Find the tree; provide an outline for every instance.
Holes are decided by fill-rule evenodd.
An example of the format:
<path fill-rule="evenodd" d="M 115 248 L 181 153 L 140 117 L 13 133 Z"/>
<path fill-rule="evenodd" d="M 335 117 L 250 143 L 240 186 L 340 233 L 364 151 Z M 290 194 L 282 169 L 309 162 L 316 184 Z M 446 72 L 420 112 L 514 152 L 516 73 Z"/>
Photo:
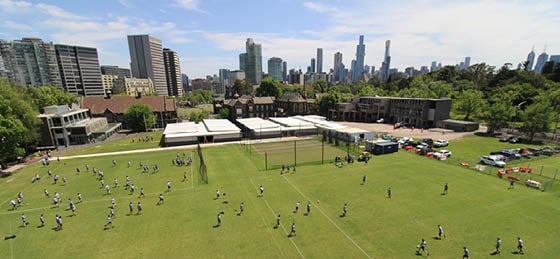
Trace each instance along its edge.
<path fill-rule="evenodd" d="M 189 121 L 197 123 L 203 121 L 203 120 L 208 118 L 208 113 L 203 110 L 198 110 L 191 112 L 191 114 L 189 116 Z M 223 108 L 222 110 L 224 110 Z"/>
<path fill-rule="evenodd" d="M 496 99 L 488 108 L 484 114 L 485 119 L 488 124 L 488 128 L 487 133 L 491 133 L 498 129 L 502 128 L 507 127 L 509 121 L 511 117 L 514 113 L 511 104 L 511 100 L 507 99 Z"/>
<path fill-rule="evenodd" d="M 129 128 L 136 131 L 147 131 L 147 129 L 152 127 L 156 122 L 155 117 L 153 114 L 151 107 L 143 103 L 134 103 L 125 111 L 124 116 L 125 120 Z"/>
<path fill-rule="evenodd" d="M 273 96 L 277 98 L 279 98 L 282 94 L 282 90 L 280 82 L 269 77 L 267 77 L 262 80 L 260 85 L 256 90 L 256 95 L 259 96 Z"/>
<path fill-rule="evenodd" d="M 462 92 L 454 102 L 455 110 L 462 113 L 465 113 L 465 117 L 464 120 L 469 120 L 470 115 L 480 112 L 486 104 L 484 98 L 483 93 L 478 90 L 467 90 Z"/>
<path fill-rule="evenodd" d="M 39 138 L 39 125 L 40 121 L 37 117 L 38 113 L 34 106 L 31 105 L 32 99 L 30 95 L 26 94 L 25 87 L 16 85 L 0 77 L 0 163 L 11 161 L 26 154 L 27 149 L 31 149 L 37 142 Z"/>
<path fill-rule="evenodd" d="M 318 80 L 314 82 L 313 81 L 312 87 L 313 85 L 313 89 L 318 89 L 320 93 L 326 93 L 328 90 L 329 84 L 324 80 Z"/>
<path fill-rule="evenodd" d="M 52 86 L 41 86 L 37 88 L 33 87 L 27 88 L 33 99 L 33 103 L 39 110 L 47 106 L 56 105 L 66 105 L 70 106 L 74 103 L 79 103 L 79 99 L 75 96 L 67 92 L 62 89 Z"/>
<path fill-rule="evenodd" d="M 223 119 L 228 119 L 230 114 L 230 112 L 228 108 L 223 108 L 219 110 L 218 114 L 218 118 Z"/>
<path fill-rule="evenodd" d="M 547 96 L 542 95 L 535 97 L 532 104 L 528 105 L 526 109 L 520 112 L 520 116 L 523 122 L 522 130 L 529 133 L 530 139 L 532 141 L 536 132 L 540 132 L 547 131 L 552 117 L 551 115 L 552 109 L 551 104 Z"/>
<path fill-rule="evenodd" d="M 246 79 L 241 80 L 237 79 L 236 79 L 232 87 L 235 93 L 240 94 L 238 95 L 252 94 L 253 90 L 251 86 L 248 83 Z"/>

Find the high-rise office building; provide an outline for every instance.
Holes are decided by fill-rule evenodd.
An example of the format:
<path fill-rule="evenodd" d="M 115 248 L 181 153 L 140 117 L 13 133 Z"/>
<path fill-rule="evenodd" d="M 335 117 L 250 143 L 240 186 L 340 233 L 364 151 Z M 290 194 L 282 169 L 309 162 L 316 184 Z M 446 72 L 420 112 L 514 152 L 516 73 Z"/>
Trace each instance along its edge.
<path fill-rule="evenodd" d="M 284 81 L 284 82 L 288 80 L 287 77 L 288 76 L 287 63 L 288 62 L 284 61 L 282 63 L 282 81 Z"/>
<path fill-rule="evenodd" d="M 338 52 L 337 51 L 334 55 L 334 62 L 333 66 L 334 74 L 334 81 L 337 82 L 338 82 L 342 81 L 339 73 L 340 69 L 339 71 L 340 66 L 342 63 L 342 53 Z"/>
<path fill-rule="evenodd" d="M 167 86 L 168 95 L 173 96 L 183 96 L 182 80 L 180 64 L 180 60 L 178 54 L 174 51 L 164 47 L 163 51 L 164 63 Z"/>
<path fill-rule="evenodd" d="M 148 35 L 128 35 L 128 41 L 131 63 L 132 76 L 136 78 L 148 78 L 152 79 L 156 93 L 161 96 L 166 96 L 168 93 L 164 62 L 162 46 L 161 40 L 155 37 Z"/>
<path fill-rule="evenodd" d="M 539 74 L 542 73 L 542 69 L 543 69 L 545 65 L 548 60 L 548 55 L 546 52 L 546 46 L 544 50 L 539 56 L 538 56 L 536 64 L 534 69 L 535 73 Z"/>
<path fill-rule="evenodd" d="M 310 65 L 310 71 L 311 73 L 315 73 L 316 72 L 315 67 L 316 69 L 316 62 L 315 58 L 311 58 Z"/>
<path fill-rule="evenodd" d="M 46 43 L 38 38 L 25 38 L 10 42 L 4 41 L 0 41 L 0 55 L 2 55 L 3 68 L 0 68 L 8 79 L 13 80 L 21 85 L 28 86 L 33 86 L 50 85 L 62 88 L 62 83 L 58 66 L 54 44 L 52 42 Z"/>
<path fill-rule="evenodd" d="M 470 67 L 471 57 L 465 57 L 464 65 L 464 69 L 468 69 Z"/>
<path fill-rule="evenodd" d="M 225 89 L 229 84 L 229 73 L 231 72 L 227 69 L 219 69 L 218 73 L 218 77 L 220 86 L 220 93 L 217 94 L 225 93 L 226 91 L 226 89 Z"/>
<path fill-rule="evenodd" d="M 316 68 L 317 66 L 316 72 L 319 73 L 323 73 L 323 49 L 321 48 L 317 48 L 317 57 L 316 61 L 317 63 Z"/>
<path fill-rule="evenodd" d="M 77 46 L 62 45 L 56 44 L 55 48 L 60 74 L 62 80 L 63 88 L 68 92 L 77 96 L 104 96 L 105 92 L 102 81 L 97 49 L 93 48 Z"/>
<path fill-rule="evenodd" d="M 277 57 L 273 57 L 268 60 L 268 75 L 273 79 L 278 81 L 282 81 L 282 59 Z"/>
<path fill-rule="evenodd" d="M 242 53 L 240 54 L 239 55 L 239 70 L 245 71 L 246 67 L 247 55 L 247 53 Z"/>
<path fill-rule="evenodd" d="M 381 80 L 385 82 L 386 81 L 389 79 L 390 73 L 390 63 L 391 59 L 390 52 L 390 40 L 386 40 L 385 45 L 385 50 L 384 61 L 382 62 L 381 71 L 380 70 L 381 76 Z"/>
<path fill-rule="evenodd" d="M 189 83 L 189 79 L 187 75 L 186 74 L 182 74 L 182 80 L 183 92 L 191 92 L 190 86 Z"/>
<path fill-rule="evenodd" d="M 261 45 L 254 43 L 253 38 L 248 38 L 246 42 L 246 57 L 245 67 L 246 77 L 250 85 L 260 85 L 262 77 L 262 52 Z"/>
<path fill-rule="evenodd" d="M 100 65 L 102 75 L 114 75 L 119 77 L 120 78 L 131 78 L 131 73 L 130 69 L 126 68 L 121 68 L 117 66 L 103 65 L 101 67 Z"/>
<path fill-rule="evenodd" d="M 560 62 L 560 55 L 550 55 L 549 60 L 550 61 L 556 62 L 556 63 Z"/>
<path fill-rule="evenodd" d="M 533 69 L 535 57 L 536 55 L 533 48 L 529 54 L 528 53 L 527 60 L 527 66 L 526 68 L 528 71 L 532 71 Z"/>
<path fill-rule="evenodd" d="M 363 72 L 364 66 L 365 53 L 364 36 L 360 34 L 359 39 L 359 43 L 356 48 L 356 61 L 353 67 L 353 71 L 352 80 L 357 80 Z"/>

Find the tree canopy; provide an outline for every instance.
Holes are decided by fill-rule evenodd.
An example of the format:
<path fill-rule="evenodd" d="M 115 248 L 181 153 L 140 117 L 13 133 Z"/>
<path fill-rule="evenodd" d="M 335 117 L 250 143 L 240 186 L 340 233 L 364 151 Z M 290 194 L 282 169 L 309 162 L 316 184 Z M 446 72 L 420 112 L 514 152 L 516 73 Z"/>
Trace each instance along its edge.
<path fill-rule="evenodd" d="M 138 131 L 147 131 L 147 129 L 152 128 L 152 126 L 156 124 L 155 116 L 154 116 L 151 108 L 149 105 L 142 103 L 134 103 L 125 111 L 124 116 L 126 122 L 129 128 Z"/>

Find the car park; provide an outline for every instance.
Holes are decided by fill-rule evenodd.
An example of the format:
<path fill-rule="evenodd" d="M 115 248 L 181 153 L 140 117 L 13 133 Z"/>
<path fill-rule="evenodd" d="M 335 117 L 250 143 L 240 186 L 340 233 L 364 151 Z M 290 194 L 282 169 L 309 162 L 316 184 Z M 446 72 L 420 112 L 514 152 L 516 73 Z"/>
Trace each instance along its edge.
<path fill-rule="evenodd" d="M 505 167 L 506 163 L 503 161 L 502 161 L 500 156 L 494 155 L 490 155 L 486 156 L 483 156 L 479 158 L 480 163 L 487 165 L 499 167 Z"/>
<path fill-rule="evenodd" d="M 448 141 L 444 140 L 438 140 L 434 142 L 433 145 L 435 147 L 444 147 L 448 146 Z"/>

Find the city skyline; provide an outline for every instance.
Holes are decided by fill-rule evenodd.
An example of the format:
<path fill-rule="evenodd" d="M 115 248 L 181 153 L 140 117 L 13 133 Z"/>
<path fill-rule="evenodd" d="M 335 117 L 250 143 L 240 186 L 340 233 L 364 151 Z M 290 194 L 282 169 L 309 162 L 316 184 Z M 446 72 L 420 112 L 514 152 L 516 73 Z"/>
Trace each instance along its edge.
<path fill-rule="evenodd" d="M 444 3 L 433 1 L 407 1 L 395 3 L 380 1 L 338 1 L 302 2 L 289 0 L 268 2 L 252 1 L 228 2 L 185 0 L 153 2 L 124 0 L 71 3 L 60 1 L 26 1 L 0 0 L 0 13 L 3 17 L 0 27 L 0 38 L 9 41 L 29 37 L 38 37 L 47 42 L 98 48 L 100 65 L 115 65 L 130 69 L 127 35 L 148 34 L 161 39 L 164 46 L 176 51 L 180 57 L 182 71 L 192 79 L 217 74 L 221 68 L 236 70 L 239 66 L 239 53 L 245 52 L 245 39 L 250 38 L 262 45 L 262 59 L 266 61 L 272 57 L 280 57 L 291 68 L 306 70 L 311 58 L 317 58 L 316 48 L 323 48 L 323 72 L 328 72 L 333 66 L 332 57 L 337 51 L 343 54 L 342 62 L 348 69 L 355 58 L 355 48 L 358 36 L 363 35 L 366 48 L 364 65 L 380 67 L 384 57 L 384 42 L 391 39 L 391 68 L 397 68 L 401 71 L 410 66 L 429 66 L 433 60 L 448 66 L 458 64 L 467 56 L 472 58 L 471 64 L 484 62 L 497 67 L 509 62 L 515 65 L 524 61 L 533 45 L 537 56 L 547 45 L 547 54 L 560 54 L 560 40 L 556 36 L 556 28 L 560 21 L 557 15 L 560 5 L 557 1 L 541 1 L 537 3 L 526 1 L 511 2 L 459 1 Z M 283 12 L 265 12 L 290 6 L 290 16 Z M 264 61 L 262 71 L 269 71 Z M 239 12 L 250 12 L 252 15 L 243 15 Z"/>

